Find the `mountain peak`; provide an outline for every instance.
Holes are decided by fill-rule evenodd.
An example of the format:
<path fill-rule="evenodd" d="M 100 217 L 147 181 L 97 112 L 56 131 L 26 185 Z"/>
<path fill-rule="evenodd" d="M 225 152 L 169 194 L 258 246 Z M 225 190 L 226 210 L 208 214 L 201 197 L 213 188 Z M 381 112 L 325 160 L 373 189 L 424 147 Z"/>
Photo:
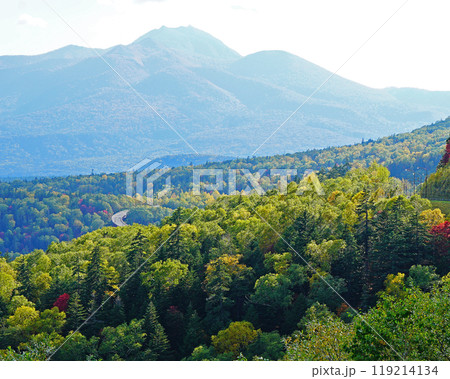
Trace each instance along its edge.
<path fill-rule="evenodd" d="M 176 50 L 192 56 L 200 56 L 223 60 L 234 60 L 241 57 L 238 53 L 228 47 L 218 39 L 207 33 L 192 26 L 184 26 L 173 28 L 162 26 L 161 28 L 150 31 L 133 42 L 133 45 L 140 45 L 146 47 L 151 47 L 156 46 Z"/>

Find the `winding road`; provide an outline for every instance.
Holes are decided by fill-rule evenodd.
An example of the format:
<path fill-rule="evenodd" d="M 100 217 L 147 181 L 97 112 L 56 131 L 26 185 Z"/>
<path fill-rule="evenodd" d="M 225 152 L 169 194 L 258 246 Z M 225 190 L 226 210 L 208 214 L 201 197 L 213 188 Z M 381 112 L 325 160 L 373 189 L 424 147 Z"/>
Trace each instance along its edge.
<path fill-rule="evenodd" d="M 127 214 L 128 214 L 129 210 L 125 210 L 118 212 L 113 215 L 112 216 L 111 220 L 114 225 L 119 227 L 123 226 L 127 226 L 123 219 L 126 218 Z"/>

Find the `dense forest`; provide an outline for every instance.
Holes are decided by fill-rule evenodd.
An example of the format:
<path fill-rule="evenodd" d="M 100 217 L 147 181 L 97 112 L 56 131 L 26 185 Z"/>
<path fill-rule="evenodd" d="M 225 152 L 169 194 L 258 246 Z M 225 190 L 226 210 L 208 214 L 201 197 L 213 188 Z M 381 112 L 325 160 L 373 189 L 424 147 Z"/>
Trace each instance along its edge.
<path fill-rule="evenodd" d="M 436 172 L 431 175 L 426 182 L 422 185 L 421 192 L 422 195 L 428 197 L 426 198 L 441 200 L 450 200 L 450 138 L 449 138 L 446 145 L 445 152 L 439 164 Z"/>
<path fill-rule="evenodd" d="M 158 207 L 146 207 L 126 196 L 124 173 L 8 181 L 0 182 L 0 252 L 11 254 L 28 253 L 36 249 L 46 249 L 53 242 L 68 241 L 89 232 L 111 225 L 111 214 L 123 209 L 131 209 L 126 222 L 147 224 L 159 222 L 179 207 L 205 207 L 213 202 L 219 193 L 203 191 L 201 196 L 192 196 L 192 169 L 224 169 L 223 193 L 228 193 L 228 169 L 242 170 L 246 169 L 253 173 L 263 170 L 261 184 L 264 189 L 276 188 L 276 183 L 271 183 L 267 177 L 271 168 L 297 169 L 299 177 L 291 179 L 299 183 L 304 171 L 309 169 L 320 170 L 320 179 L 341 176 L 352 167 L 368 167 L 374 160 L 384 165 L 398 178 L 403 179 L 405 194 L 414 194 L 417 186 L 425 180 L 426 174 L 434 171 L 441 157 L 450 128 L 450 118 L 444 121 L 420 128 L 412 132 L 387 137 L 354 145 L 269 157 L 259 157 L 179 167 L 175 167 L 170 171 L 172 191 L 157 201 Z M 421 191 L 422 196 L 437 200 L 450 200 L 449 185 L 437 184 L 436 178 L 448 175 L 448 170 L 442 169 L 430 177 L 426 187 L 429 192 Z M 248 179 L 241 172 L 236 178 L 237 191 L 243 191 L 248 184 Z M 162 189 L 165 182 L 163 178 L 155 183 L 155 191 Z M 447 212 L 447 203 L 438 203 L 440 208 Z M 207 185 L 208 176 L 203 179 Z"/>
<path fill-rule="evenodd" d="M 111 215 L 123 209 L 132 209 L 129 216 L 130 222 L 146 223 L 157 222 L 167 216 L 180 206 L 202 206 L 215 199 L 206 193 L 195 197 L 182 193 L 173 198 L 166 199 L 163 207 L 144 207 L 142 203 L 124 195 L 125 191 L 124 185 L 125 177 L 122 173 L 114 175 L 99 175 L 44 179 L 36 179 L 31 181 L 17 180 L 10 182 L 0 182 L 0 252 L 12 254 L 17 253 L 28 253 L 35 249 L 46 249 L 53 242 L 67 241 L 106 226 L 112 226 Z"/>
<path fill-rule="evenodd" d="M 368 167 L 350 169 L 343 175 L 322 180 L 324 194 L 319 194 L 309 181 L 290 182 L 286 195 L 268 191 L 264 196 L 246 195 L 220 196 L 203 207 L 179 208 L 158 225 L 135 225 L 117 228 L 105 227 L 69 241 L 52 242 L 46 252 L 40 249 L 22 256 L 0 258 L 0 357 L 4 360 L 366 360 L 446 360 L 450 358 L 449 300 L 450 224 L 440 210 L 432 208 L 430 201 L 417 195 L 405 197 L 401 180 L 391 177 L 387 168 L 374 163 Z"/>

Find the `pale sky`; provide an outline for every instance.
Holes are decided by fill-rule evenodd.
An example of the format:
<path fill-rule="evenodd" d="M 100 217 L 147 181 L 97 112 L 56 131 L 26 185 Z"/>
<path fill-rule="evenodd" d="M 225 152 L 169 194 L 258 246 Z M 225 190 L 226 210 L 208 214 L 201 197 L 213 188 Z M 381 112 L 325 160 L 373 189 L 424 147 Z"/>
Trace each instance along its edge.
<path fill-rule="evenodd" d="M 262 50 L 283 50 L 288 51 L 334 72 L 403 4 L 405 0 L 130 0 L 0 0 L 0 55 L 35 54 L 46 52 L 70 44 L 85 46 L 83 41 L 53 13 L 46 3 L 57 10 L 67 23 L 93 47 L 104 48 L 119 44 L 128 44 L 150 30 L 164 26 L 173 27 L 190 25 L 208 32 L 243 55 Z M 371 87 L 414 87 L 435 90 L 450 90 L 450 28 L 449 24 L 450 0 L 409 0 L 401 10 L 339 71 L 339 75 Z"/>

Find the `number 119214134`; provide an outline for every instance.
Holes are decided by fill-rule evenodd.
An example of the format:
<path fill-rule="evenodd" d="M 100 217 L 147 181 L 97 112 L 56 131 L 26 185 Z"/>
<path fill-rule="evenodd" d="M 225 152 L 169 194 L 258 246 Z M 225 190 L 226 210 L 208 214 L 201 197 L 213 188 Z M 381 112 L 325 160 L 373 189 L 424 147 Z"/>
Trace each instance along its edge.
<path fill-rule="evenodd" d="M 418 365 L 372 365 L 372 375 L 387 376 L 427 376 L 438 375 L 438 366 Z"/>

